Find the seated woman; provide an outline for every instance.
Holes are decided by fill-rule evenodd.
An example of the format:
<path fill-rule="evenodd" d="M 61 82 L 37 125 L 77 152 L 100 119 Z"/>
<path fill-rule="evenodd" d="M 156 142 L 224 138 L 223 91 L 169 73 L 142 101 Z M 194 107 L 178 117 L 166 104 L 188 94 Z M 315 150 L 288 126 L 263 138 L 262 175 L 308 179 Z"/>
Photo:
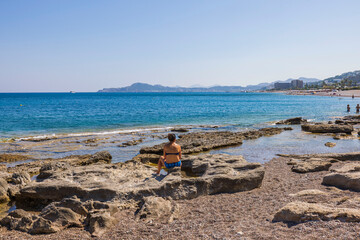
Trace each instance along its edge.
<path fill-rule="evenodd" d="M 176 142 L 176 138 L 175 134 L 169 133 L 168 135 L 169 143 L 167 143 L 164 147 L 163 154 L 160 158 L 158 162 L 158 168 L 156 174 L 160 174 L 160 169 L 164 166 L 168 169 L 170 169 L 174 167 L 181 167 L 181 147 Z"/>

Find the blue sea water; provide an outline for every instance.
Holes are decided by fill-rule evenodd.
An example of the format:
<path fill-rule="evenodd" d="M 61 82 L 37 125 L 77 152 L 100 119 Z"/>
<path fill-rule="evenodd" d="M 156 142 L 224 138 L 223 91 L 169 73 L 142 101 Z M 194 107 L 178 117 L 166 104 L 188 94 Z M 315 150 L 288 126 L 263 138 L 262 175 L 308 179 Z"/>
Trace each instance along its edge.
<path fill-rule="evenodd" d="M 333 116 L 342 116 L 346 114 L 346 105 L 350 104 L 353 111 L 358 100 L 349 98 L 310 96 L 298 96 L 275 93 L 74 93 L 0 93 L 0 138 L 66 133 L 98 132 L 131 128 L 182 125 L 198 125 L 202 124 L 221 125 L 233 125 L 241 127 L 250 127 L 256 124 L 300 116 L 310 119 L 321 120 L 328 120 Z"/>

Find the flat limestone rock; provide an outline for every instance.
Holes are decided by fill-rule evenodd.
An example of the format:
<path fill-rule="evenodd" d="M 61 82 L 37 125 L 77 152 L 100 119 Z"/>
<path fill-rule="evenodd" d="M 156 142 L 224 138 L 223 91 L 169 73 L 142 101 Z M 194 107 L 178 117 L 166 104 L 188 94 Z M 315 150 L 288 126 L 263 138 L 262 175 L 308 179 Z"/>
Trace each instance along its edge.
<path fill-rule="evenodd" d="M 276 222 L 282 221 L 283 222 L 291 222 L 300 223 L 310 221 L 316 221 L 323 220 L 321 221 L 339 220 L 345 222 L 360 222 L 360 210 L 351 208 L 337 208 L 325 206 L 321 204 L 301 202 L 299 201 L 288 203 L 288 204 L 279 210 L 275 215 L 273 221 Z"/>
<path fill-rule="evenodd" d="M 197 153 L 211 150 L 217 148 L 230 146 L 241 145 L 244 139 L 256 139 L 263 136 L 270 136 L 281 133 L 285 129 L 281 128 L 276 128 L 265 128 L 257 130 L 253 130 L 244 132 L 231 132 L 227 131 L 207 132 L 199 132 L 186 134 L 181 136 L 181 138 L 176 142 L 181 145 L 182 149 L 182 153 L 186 154 L 193 153 Z M 155 154 L 162 155 L 165 143 L 153 146 L 141 148 L 140 154 Z"/>
<path fill-rule="evenodd" d="M 279 156 L 287 158 L 288 160 L 287 164 L 292 166 L 292 172 L 303 173 L 321 171 L 325 171 L 329 170 L 333 163 L 341 161 L 360 161 L 360 152 L 352 152 L 350 153 L 341 153 L 319 154 L 307 154 L 303 155 L 283 154 L 279 154 Z"/>
<path fill-rule="evenodd" d="M 302 173 L 312 172 L 323 171 L 327 171 L 332 165 L 331 161 L 317 158 L 311 158 L 305 161 L 300 161 L 293 165 L 291 169 L 293 172 Z"/>
<path fill-rule="evenodd" d="M 24 206 L 35 204 L 40 205 L 45 205 L 53 201 L 60 201 L 64 198 L 70 197 L 74 195 L 83 200 L 87 200 L 91 199 L 99 201 L 125 200 L 132 199 L 138 200 L 148 196 L 170 197 L 174 199 L 188 199 L 203 195 L 221 193 L 226 193 L 251 190 L 260 186 L 264 175 L 264 168 L 259 163 L 248 163 L 242 156 L 233 156 L 224 154 L 212 155 L 189 156 L 185 156 L 182 160 L 183 164 L 182 170 L 195 177 L 184 177 L 176 172 L 170 173 L 166 176 L 158 177 L 154 175 L 154 167 L 136 162 L 132 162 L 121 164 L 91 165 L 87 166 L 78 166 L 62 171 L 52 173 L 52 175 L 40 182 L 35 182 L 20 190 L 20 192 L 16 195 L 17 205 Z"/>
<path fill-rule="evenodd" d="M 343 189 L 347 189 L 355 191 L 360 191 L 360 172 L 339 172 L 335 173 L 331 173 L 327 175 L 323 178 L 322 184 L 326 185 L 333 186 Z"/>
<path fill-rule="evenodd" d="M 35 234 L 56 232 L 68 227 L 86 227 L 92 235 L 99 237 L 109 228 L 115 225 L 117 221 L 115 215 L 121 206 L 138 202 L 142 203 L 137 215 L 139 219 L 154 219 L 165 222 L 170 222 L 178 215 L 178 209 L 171 199 L 189 199 L 204 195 L 222 193 L 228 193 L 251 190 L 261 186 L 264 175 L 264 168 L 258 163 L 248 163 L 243 157 L 224 154 L 211 155 L 206 154 L 195 156 L 184 156 L 182 160 L 182 168 L 173 169 L 165 176 L 158 176 L 154 174 L 155 168 L 136 161 L 130 161 L 125 163 L 59 167 L 55 166 L 44 167 L 46 178 L 32 182 L 17 193 L 15 197 L 18 208 L 38 210 L 40 214 L 32 217 L 31 221 L 26 218 L 27 224 L 22 229 L 27 232 Z M 4 224 L 12 229 L 20 230 L 16 227 L 19 222 L 23 221 L 23 217 L 16 219 L 10 216 Z"/>
<path fill-rule="evenodd" d="M 288 125 L 298 125 L 304 123 L 308 122 L 307 121 L 306 119 L 302 119 L 302 117 L 295 117 L 297 118 L 292 118 L 284 120 L 282 120 L 275 123 L 278 125 L 283 125 L 281 124 Z"/>
<path fill-rule="evenodd" d="M 303 131 L 315 133 L 344 133 L 351 134 L 352 131 L 354 131 L 354 129 L 352 125 L 347 125 L 329 124 L 305 124 L 300 126 Z"/>
<path fill-rule="evenodd" d="M 339 168 L 335 169 L 331 169 L 332 172 L 342 173 L 353 172 L 359 172 L 360 170 L 360 162 L 351 162 L 353 163 L 348 163 L 344 165 Z"/>
<path fill-rule="evenodd" d="M 7 168 L 8 173 L 28 172 L 31 176 L 39 174 L 42 167 L 43 171 L 50 170 L 56 166 L 81 166 L 94 164 L 101 163 L 110 163 L 112 156 L 106 151 L 101 151 L 103 152 L 98 152 L 92 155 L 89 154 L 85 155 L 73 155 L 62 158 L 56 159 L 51 158 L 42 160 L 38 160 L 17 165 L 16 166 Z M 40 177 L 44 177 L 48 173 L 44 173 L 45 175 Z M 50 164 L 52 167 L 48 168 Z M 56 167 L 61 168 L 63 167 Z"/>
<path fill-rule="evenodd" d="M 346 124 L 355 125 L 360 124 L 360 116 L 358 115 L 347 115 L 349 116 L 345 116 L 340 119 L 336 120 L 335 123 L 338 124 Z"/>
<path fill-rule="evenodd" d="M 303 196 L 318 195 L 327 195 L 327 193 L 317 189 L 305 189 L 307 190 L 303 190 L 298 192 L 294 194 L 289 194 L 290 197 L 299 197 Z"/>
<path fill-rule="evenodd" d="M 31 158 L 30 156 L 18 154 L 0 154 L 0 162 L 14 162 L 26 160 Z"/>

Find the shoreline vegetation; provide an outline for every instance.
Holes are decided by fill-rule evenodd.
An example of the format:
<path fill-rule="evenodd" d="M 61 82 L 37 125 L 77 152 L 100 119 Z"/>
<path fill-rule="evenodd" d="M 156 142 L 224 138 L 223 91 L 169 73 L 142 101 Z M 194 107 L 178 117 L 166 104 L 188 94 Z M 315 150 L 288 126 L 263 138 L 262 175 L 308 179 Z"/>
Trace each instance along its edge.
<path fill-rule="evenodd" d="M 39 159 L 18 146 L 0 155 L 1 159 L 14 165 L 1 164 L 0 193 L 2 214 L 0 233 L 4 239 L 70 239 L 74 238 L 91 239 L 162 239 L 166 238 L 185 239 L 236 239 L 240 238 L 253 239 L 316 239 L 320 238 L 335 239 L 355 239 L 360 231 L 360 199 L 358 194 L 360 183 L 360 152 L 295 155 L 297 154 L 282 154 L 263 164 L 247 161 L 241 156 L 222 154 L 209 154 L 209 150 L 240 146 L 243 142 L 275 136 L 285 131 L 292 133 L 294 125 L 299 125 L 305 134 L 319 134 L 332 137 L 334 141 L 323 143 L 330 148 L 342 141 L 359 139 L 360 115 L 340 117 L 328 122 L 309 122 L 299 117 L 277 122 L 276 126 L 266 128 L 231 132 L 216 128 L 194 131 L 187 129 L 175 129 L 179 134 L 178 142 L 183 148 L 183 166 L 172 170 L 160 176 L 154 175 L 156 163 L 162 151 L 164 140 L 150 145 L 139 145 L 140 150 L 134 158 L 128 161 L 115 163 L 111 154 L 106 151 L 96 152 L 97 144 L 105 139 L 82 140 L 81 144 L 88 145 L 94 149 L 83 155 L 74 155 L 58 158 Z M 143 143 L 139 140 L 128 139 L 127 144 L 121 143 L 124 150 Z M 28 148 L 36 148 L 37 144 L 54 141 L 54 139 L 46 139 L 40 142 L 29 142 Z M 167 133 L 153 133 L 160 134 L 162 139 Z M 2 143 L 14 147 L 13 143 Z"/>

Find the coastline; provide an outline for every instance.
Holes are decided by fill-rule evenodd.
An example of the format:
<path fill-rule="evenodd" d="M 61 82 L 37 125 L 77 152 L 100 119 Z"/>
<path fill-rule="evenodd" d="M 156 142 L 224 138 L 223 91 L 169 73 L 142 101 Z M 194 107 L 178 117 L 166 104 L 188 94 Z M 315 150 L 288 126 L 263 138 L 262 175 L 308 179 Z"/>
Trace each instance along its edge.
<path fill-rule="evenodd" d="M 173 221 L 165 221 L 163 217 L 153 220 L 134 216 L 137 206 L 130 203 L 115 215 L 116 225 L 103 230 L 99 239 L 136 239 L 143 238 L 152 239 L 175 238 L 197 239 L 201 238 L 248 239 L 258 239 L 295 238 L 299 239 L 320 238 L 356 238 L 360 228 L 357 222 L 345 222 L 334 219 L 321 221 L 314 220 L 297 223 L 274 221 L 274 216 L 286 205 L 297 201 L 316 204 L 321 207 L 327 206 L 336 209 L 353 209 L 359 207 L 358 195 L 356 191 L 343 190 L 322 184 L 323 178 L 335 170 L 354 163 L 350 154 L 339 154 L 330 152 L 341 152 L 353 142 L 354 151 L 358 144 L 357 125 L 353 134 L 344 136 L 339 140 L 333 140 L 338 135 L 331 133 L 319 134 L 303 132 L 298 125 L 268 125 L 274 127 L 255 130 L 234 131 L 222 135 L 224 131 L 221 126 L 205 128 L 177 128 L 178 135 L 182 136 L 179 141 L 184 148 L 184 163 L 205 155 L 215 159 L 224 155 L 237 158 L 238 152 L 233 150 L 243 148 L 255 155 L 256 162 L 252 161 L 242 162 L 242 171 L 255 168 L 263 169 L 264 173 L 261 186 L 243 191 L 229 192 L 172 200 L 181 210 Z M 158 155 L 152 156 L 162 149 L 160 144 L 166 141 L 165 138 L 170 129 L 158 129 L 154 131 L 147 129 L 148 132 L 116 133 L 114 137 L 124 137 L 121 141 L 128 139 L 129 144 L 119 148 L 123 153 L 133 148 L 143 156 L 124 163 L 105 163 L 88 162 L 95 157 L 89 155 L 103 149 L 102 144 L 107 148 L 114 138 L 93 140 L 87 136 L 73 136 L 63 139 L 49 139 L 37 142 L 23 141 L 33 148 L 45 143 L 44 149 L 48 148 L 47 143 L 57 146 L 62 141 L 90 146 L 83 151 L 89 156 L 73 156 L 57 159 L 38 160 L 38 163 L 63 166 L 70 163 L 72 180 L 78 168 L 82 176 L 88 170 L 95 173 L 104 169 L 119 169 L 117 175 L 128 169 L 132 174 L 127 176 L 142 174 L 149 177 L 149 172 L 154 170 L 154 166 L 147 163 L 157 161 Z M 93 239 L 92 235 L 81 227 L 64 229 L 47 235 L 31 235 L 18 231 L 10 231 L 0 226 L 0 236 L 5 239 L 15 238 L 28 239 L 67 239 L 72 238 Z M 341 159 L 327 164 L 325 169 L 317 166 L 302 173 L 295 172 L 293 167 L 302 164 L 301 159 L 317 159 L 315 164 L 328 161 L 328 156 Z M 305 150 L 317 146 L 314 151 L 301 153 L 314 153 L 312 155 L 288 155 L 274 156 L 270 154 L 269 149 L 280 144 L 280 148 L 275 148 L 274 152 L 288 148 L 296 148 L 296 154 L 301 148 Z M 42 165 L 33 164 L 29 162 L 12 167 L 12 172 L 25 171 L 38 171 Z M 192 142 L 200 136 L 206 144 L 202 147 Z M 261 160 L 261 154 L 270 155 L 271 159 L 258 164 Z M 328 141 L 336 141 L 336 146 L 332 148 L 323 146 Z M 154 139 L 154 135 L 161 137 L 153 141 L 141 140 L 146 143 L 135 141 L 142 138 Z M 32 184 L 44 184 L 52 182 L 45 179 L 44 183 L 30 182 L 27 188 L 32 189 Z M 53 170 L 46 174 L 61 174 L 61 168 Z M 327 154 L 314 154 L 321 152 L 320 146 L 327 150 Z M 196 178 L 190 177 L 185 180 L 200 181 L 202 177 Z M 358 118 L 347 120 L 345 116 L 342 121 L 353 121 Z M 179 175 L 170 175 L 171 180 Z M 343 124 L 334 125 L 341 129 Z M 90 178 L 86 181 L 92 181 L 97 178 Z M 232 160 L 225 164 L 232 164 Z M 159 181 L 165 181 L 166 177 Z"/>
<path fill-rule="evenodd" d="M 357 98 L 360 97 L 360 90 L 347 90 L 337 91 L 327 90 L 293 90 L 289 91 L 280 91 L 278 92 L 284 93 L 288 95 L 310 95 L 319 96 L 338 97 L 351 97 L 353 96 Z"/>

